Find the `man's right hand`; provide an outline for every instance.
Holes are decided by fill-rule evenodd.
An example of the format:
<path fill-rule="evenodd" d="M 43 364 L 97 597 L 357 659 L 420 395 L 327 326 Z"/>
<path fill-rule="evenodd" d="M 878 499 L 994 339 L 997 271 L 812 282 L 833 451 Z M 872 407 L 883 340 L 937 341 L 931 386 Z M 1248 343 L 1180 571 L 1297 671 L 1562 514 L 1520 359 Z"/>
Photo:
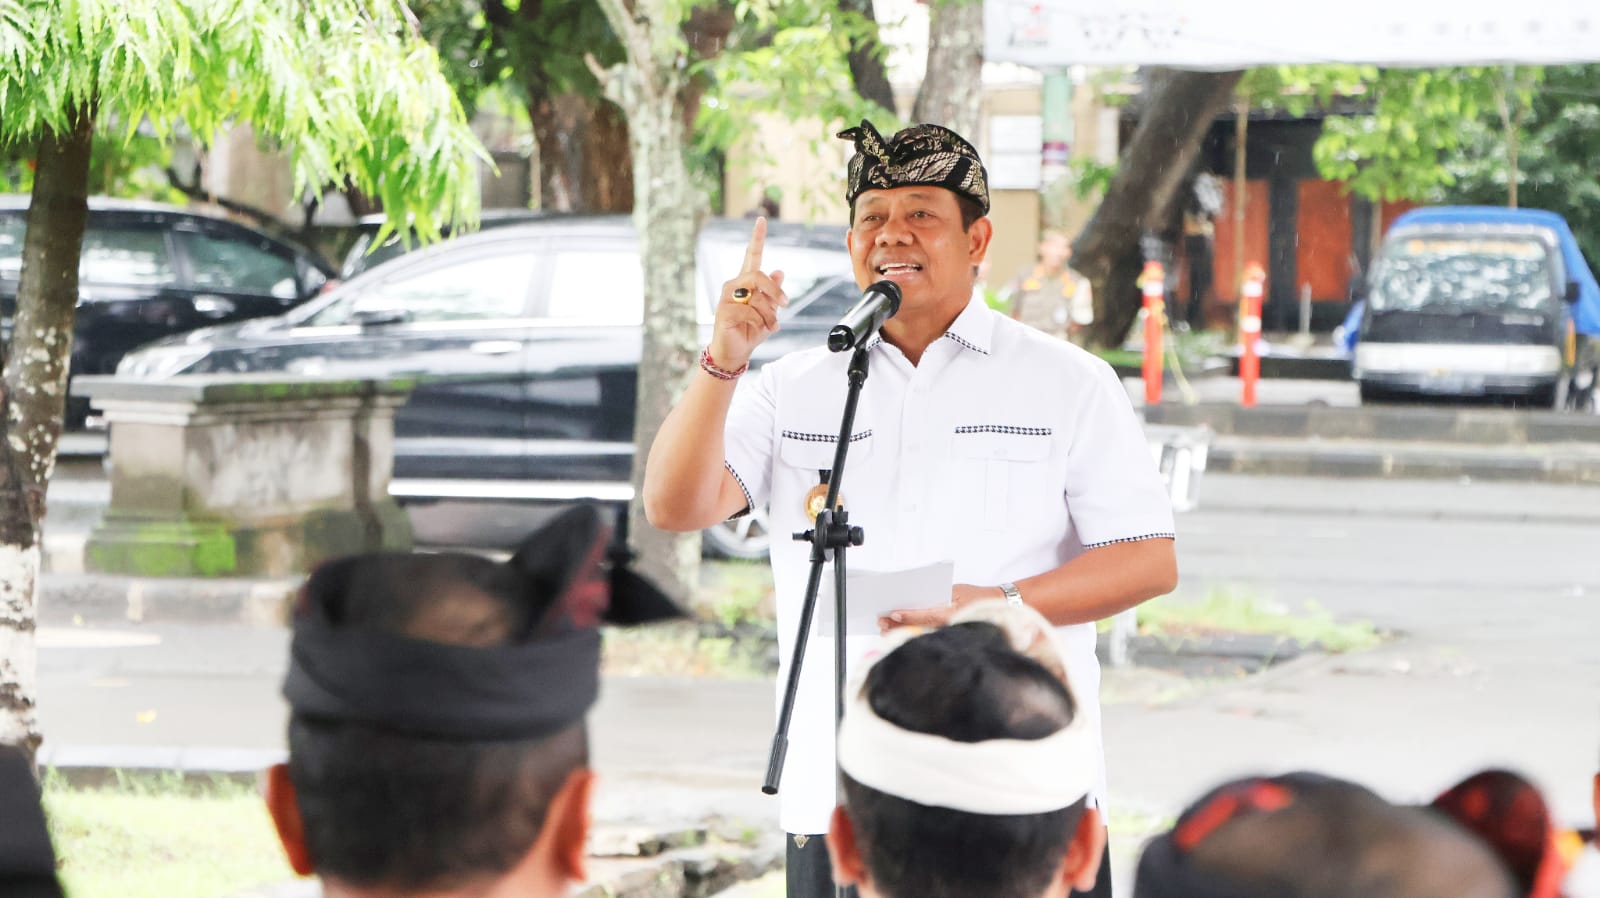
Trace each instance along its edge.
<path fill-rule="evenodd" d="M 761 263 L 767 227 L 766 218 L 756 220 L 742 268 L 738 275 L 723 284 L 708 351 L 716 365 L 725 369 L 736 369 L 746 365 L 757 346 L 779 329 L 777 318 L 778 309 L 788 305 L 788 298 L 782 290 L 783 272 L 763 273 Z"/>

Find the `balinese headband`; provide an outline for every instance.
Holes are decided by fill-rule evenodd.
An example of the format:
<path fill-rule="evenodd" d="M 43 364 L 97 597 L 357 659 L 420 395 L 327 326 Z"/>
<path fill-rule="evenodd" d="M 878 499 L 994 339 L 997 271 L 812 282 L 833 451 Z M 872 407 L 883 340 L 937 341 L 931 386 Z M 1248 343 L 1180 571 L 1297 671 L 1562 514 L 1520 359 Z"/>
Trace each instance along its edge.
<path fill-rule="evenodd" d="M 864 119 L 859 126 L 840 132 L 837 136 L 854 142 L 857 151 L 848 162 L 846 200 L 850 206 L 863 191 L 923 185 L 942 187 L 968 197 L 980 205 L 986 215 L 991 207 L 986 171 L 975 148 L 954 131 L 937 125 L 921 124 L 906 128 L 885 139 L 869 121 Z"/>
<path fill-rule="evenodd" d="M 306 598 L 294 619 L 289 668 L 282 692 L 296 714 L 318 719 L 367 724 L 415 736 L 469 740 L 504 740 L 538 738 L 555 733 L 580 720 L 599 695 L 600 622 L 641 623 L 678 616 L 678 607 L 652 584 L 627 569 L 597 508 L 580 506 L 562 514 L 528 538 L 509 562 L 534 592 L 554 598 L 540 607 L 557 609 L 562 619 L 553 631 L 520 642 L 480 647 L 439 643 L 334 620 L 326 603 Z"/>
<path fill-rule="evenodd" d="M 1098 753 L 1084 713 L 1076 714 L 1071 724 L 1040 740 L 998 739 L 966 743 L 931 734 L 905 730 L 877 716 L 858 681 L 847 704 L 839 733 L 838 758 L 841 769 L 861 785 L 919 804 L 984 815 L 1018 815 L 1044 813 L 1064 809 L 1084 798 L 1092 789 L 1099 765 Z M 984 602 L 965 607 L 951 622 L 982 621 L 999 625 L 1019 651 L 1031 655 L 1041 650 L 1059 654 L 1052 640 L 1044 650 L 1033 640 L 1044 618 L 1030 608 Z"/>

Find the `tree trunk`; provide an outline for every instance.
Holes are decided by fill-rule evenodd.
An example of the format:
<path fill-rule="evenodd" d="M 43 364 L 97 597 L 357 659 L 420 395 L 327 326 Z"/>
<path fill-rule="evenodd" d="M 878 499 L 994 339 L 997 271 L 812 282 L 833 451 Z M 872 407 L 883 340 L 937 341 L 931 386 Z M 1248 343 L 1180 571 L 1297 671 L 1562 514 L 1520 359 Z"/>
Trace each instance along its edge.
<path fill-rule="evenodd" d="M 78 286 L 79 257 L 88 215 L 87 200 L 94 113 L 89 107 L 73 111 L 69 133 L 46 133 L 41 139 L 24 244 L 13 333 L 5 361 L 0 399 L 6 422 L 6 439 L 0 442 L 0 743 L 21 745 L 31 756 L 41 741 L 35 714 L 37 672 L 35 634 L 40 523 L 45 513 L 45 488 L 52 471 L 62 423 Z"/>
<path fill-rule="evenodd" d="M 1073 244 L 1073 267 L 1092 280 L 1096 318 L 1088 333 L 1089 343 L 1103 346 L 1120 344 L 1134 321 L 1142 301 L 1135 281 L 1141 265 L 1140 240 L 1145 231 L 1162 228 L 1175 205 L 1178 190 L 1189 175 L 1209 126 L 1227 102 L 1243 72 L 1197 72 L 1158 70 L 1152 77 L 1140 122 L 1121 156 L 1118 170 L 1093 218 Z"/>
<path fill-rule="evenodd" d="M 891 114 L 898 115 L 893 88 L 888 78 L 884 58 L 884 49 L 878 39 L 878 29 L 872 0 L 840 0 L 839 6 L 842 11 L 861 15 L 867 26 L 866 33 L 852 38 L 847 56 L 853 83 L 859 95 L 865 99 L 875 103 Z"/>
<path fill-rule="evenodd" d="M 929 5 L 929 48 L 924 81 L 916 99 L 912 117 L 915 122 L 938 124 L 952 129 L 975 144 L 980 143 L 983 48 L 983 3 L 979 0 L 932 0 Z"/>
<path fill-rule="evenodd" d="M 614 104 L 573 94 L 558 96 L 541 95 L 528 105 L 539 157 L 540 209 L 556 212 L 627 212 L 633 207 L 633 172 L 629 162 L 628 123 L 621 111 Z M 529 85 L 530 95 L 537 89 Z"/>
<path fill-rule="evenodd" d="M 628 63 L 598 73 L 608 95 L 626 114 L 633 160 L 633 215 L 640 237 L 645 286 L 642 352 L 639 370 L 632 480 L 636 494 L 629 513 L 630 542 L 639 556 L 639 568 L 681 599 L 689 596 L 699 578 L 700 534 L 658 531 L 647 523 L 640 500 L 646 455 L 665 416 L 681 394 L 696 362 L 698 337 L 694 262 L 700 225 L 707 201 L 693 183 L 686 159 L 687 134 L 682 103 L 685 87 L 682 45 L 663 36 L 668 27 L 675 38 L 683 23 L 673 19 L 671 4 L 640 0 L 627 9 L 622 0 L 602 0 L 601 5 L 627 49 Z"/>

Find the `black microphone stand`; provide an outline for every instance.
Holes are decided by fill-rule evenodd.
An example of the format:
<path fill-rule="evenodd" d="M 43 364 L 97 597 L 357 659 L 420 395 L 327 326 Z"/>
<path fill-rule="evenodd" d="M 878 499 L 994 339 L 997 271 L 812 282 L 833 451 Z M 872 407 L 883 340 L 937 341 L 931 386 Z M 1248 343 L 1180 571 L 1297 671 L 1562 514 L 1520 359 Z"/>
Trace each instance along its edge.
<path fill-rule="evenodd" d="M 846 618 L 846 548 L 863 544 L 864 533 L 861 527 L 848 525 L 848 512 L 837 504 L 858 401 L 868 373 L 867 345 L 871 339 L 865 336 L 854 350 L 848 369 L 848 390 L 824 505 L 811 530 L 793 534 L 793 539 L 811 543 L 810 570 L 796 638 L 762 791 L 770 796 L 777 793 L 788 746 L 788 734 L 819 591 L 823 565 L 831 551 L 834 567 L 835 629 L 834 647 L 836 728 L 843 715 L 844 703 Z M 836 886 L 835 895 L 845 895 L 847 890 Z"/>

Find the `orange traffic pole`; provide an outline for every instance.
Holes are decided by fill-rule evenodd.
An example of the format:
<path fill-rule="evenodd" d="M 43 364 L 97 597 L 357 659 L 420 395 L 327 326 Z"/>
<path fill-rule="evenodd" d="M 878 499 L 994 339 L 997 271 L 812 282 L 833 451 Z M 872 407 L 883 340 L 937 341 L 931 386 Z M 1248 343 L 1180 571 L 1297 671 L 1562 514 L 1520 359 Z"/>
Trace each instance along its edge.
<path fill-rule="evenodd" d="M 1265 272 L 1259 263 L 1250 263 L 1245 270 L 1245 279 L 1241 293 L 1239 322 L 1242 347 L 1239 368 L 1242 390 L 1241 405 L 1248 408 L 1256 405 L 1256 389 L 1260 374 L 1260 360 L 1257 347 L 1262 327 L 1262 301 Z"/>
<path fill-rule="evenodd" d="M 1162 392 L 1165 306 L 1164 299 L 1164 269 L 1159 261 L 1147 261 L 1137 283 L 1142 287 L 1143 305 L 1145 312 L 1142 374 L 1145 386 L 1145 405 L 1160 404 Z"/>

